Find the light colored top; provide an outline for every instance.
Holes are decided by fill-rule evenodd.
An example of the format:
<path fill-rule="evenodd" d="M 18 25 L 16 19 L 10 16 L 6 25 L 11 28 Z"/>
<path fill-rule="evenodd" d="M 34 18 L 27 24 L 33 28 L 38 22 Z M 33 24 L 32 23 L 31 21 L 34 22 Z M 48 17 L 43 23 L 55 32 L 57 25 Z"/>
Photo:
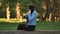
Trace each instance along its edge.
<path fill-rule="evenodd" d="M 31 15 L 30 13 L 26 15 L 28 16 L 28 24 L 26 25 L 36 25 L 36 23 L 37 13 L 35 9 L 34 11 Z M 30 10 L 29 9 L 29 11 L 30 11 Z"/>

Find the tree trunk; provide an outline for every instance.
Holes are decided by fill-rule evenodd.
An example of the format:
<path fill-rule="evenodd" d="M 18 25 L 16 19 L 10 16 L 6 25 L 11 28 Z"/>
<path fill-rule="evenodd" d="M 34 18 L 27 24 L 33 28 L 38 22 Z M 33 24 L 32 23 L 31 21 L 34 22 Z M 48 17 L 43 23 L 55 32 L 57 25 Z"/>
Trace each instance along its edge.
<path fill-rule="evenodd" d="M 42 20 L 43 16 L 42 6 L 42 2 L 41 1 L 39 6 L 40 10 L 40 20 Z"/>
<path fill-rule="evenodd" d="M 8 2 L 6 10 L 7 14 L 7 21 L 11 20 L 10 19 L 10 13 L 9 9 L 10 11 L 9 7 L 9 3 Z"/>
<path fill-rule="evenodd" d="M 50 11 L 50 0 L 45 0 L 46 2 L 46 14 L 44 18 L 46 21 L 49 21 L 49 17 Z"/>
<path fill-rule="evenodd" d="M 20 17 L 20 9 L 19 2 L 17 2 L 16 5 L 16 17 L 19 21 Z"/>

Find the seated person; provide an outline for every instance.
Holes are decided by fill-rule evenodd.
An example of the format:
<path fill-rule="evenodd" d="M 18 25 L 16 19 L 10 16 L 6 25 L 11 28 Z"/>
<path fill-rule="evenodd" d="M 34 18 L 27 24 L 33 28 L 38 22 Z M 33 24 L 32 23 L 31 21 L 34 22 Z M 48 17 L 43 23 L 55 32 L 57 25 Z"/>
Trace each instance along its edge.
<path fill-rule="evenodd" d="M 33 4 L 30 4 L 29 7 L 29 13 L 24 16 L 27 20 L 27 23 L 23 26 L 24 25 L 19 25 L 17 26 L 22 28 L 19 29 L 19 28 L 16 30 L 21 30 L 22 29 L 28 31 L 34 31 L 36 26 L 36 23 L 37 13 Z"/>

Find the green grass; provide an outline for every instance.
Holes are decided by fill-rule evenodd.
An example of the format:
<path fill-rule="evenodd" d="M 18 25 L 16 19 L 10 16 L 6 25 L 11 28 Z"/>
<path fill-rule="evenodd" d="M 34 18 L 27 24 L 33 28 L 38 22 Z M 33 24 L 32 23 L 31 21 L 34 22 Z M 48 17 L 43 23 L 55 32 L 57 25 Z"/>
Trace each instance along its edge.
<path fill-rule="evenodd" d="M 16 30 L 17 29 L 17 25 L 19 24 L 16 23 L 0 23 L 0 30 Z"/>
<path fill-rule="evenodd" d="M 36 30 L 60 30 L 60 22 L 49 22 L 41 21 L 43 22 L 38 22 L 37 25 Z"/>
<path fill-rule="evenodd" d="M 37 22 L 36 29 L 37 30 L 60 30 L 60 22 L 50 22 L 40 21 L 42 22 Z M 4 22 L 6 23 L 2 22 L 4 23 L 0 22 L 0 30 L 16 30 L 19 23 L 14 23 Z M 23 21 L 23 23 L 24 23 L 24 22 Z"/>

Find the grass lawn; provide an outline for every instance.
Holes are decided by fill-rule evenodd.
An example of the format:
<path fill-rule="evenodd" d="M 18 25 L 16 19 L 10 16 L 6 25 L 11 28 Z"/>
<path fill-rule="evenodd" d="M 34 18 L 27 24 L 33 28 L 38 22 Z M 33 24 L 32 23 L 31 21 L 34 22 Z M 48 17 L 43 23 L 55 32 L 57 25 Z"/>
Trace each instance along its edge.
<path fill-rule="evenodd" d="M 50 22 L 40 21 L 42 22 L 38 22 L 37 25 L 36 30 L 60 30 L 60 22 Z"/>
<path fill-rule="evenodd" d="M 60 30 L 60 22 L 50 22 L 40 21 L 42 22 L 37 22 L 36 29 L 37 30 Z M 0 23 L 0 30 L 16 30 L 19 23 L 11 23 L 5 22 L 7 23 L 1 22 Z M 23 21 L 23 23 L 24 23 L 24 22 Z"/>

